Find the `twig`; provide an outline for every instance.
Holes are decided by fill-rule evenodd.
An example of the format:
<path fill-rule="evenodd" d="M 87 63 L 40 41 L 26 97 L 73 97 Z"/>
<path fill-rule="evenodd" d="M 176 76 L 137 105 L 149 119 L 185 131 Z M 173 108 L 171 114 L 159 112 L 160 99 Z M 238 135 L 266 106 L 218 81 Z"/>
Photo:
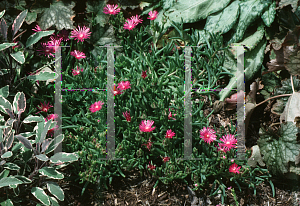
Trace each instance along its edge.
<path fill-rule="evenodd" d="M 272 97 L 271 97 L 261 102 L 254 107 L 256 107 L 261 105 L 270 100 L 275 98 L 288 96 L 292 96 L 294 94 L 282 94 L 284 95 L 280 95 Z"/>
<path fill-rule="evenodd" d="M 295 93 L 293 81 L 293 78 L 291 74 L 290 76 L 291 80 L 291 84 L 293 92 L 294 93 Z"/>

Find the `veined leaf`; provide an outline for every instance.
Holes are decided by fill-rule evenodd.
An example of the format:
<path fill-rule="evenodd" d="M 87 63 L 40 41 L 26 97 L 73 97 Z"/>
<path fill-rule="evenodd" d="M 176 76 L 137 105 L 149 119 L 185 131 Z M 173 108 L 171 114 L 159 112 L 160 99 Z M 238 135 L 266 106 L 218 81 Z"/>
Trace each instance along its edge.
<path fill-rule="evenodd" d="M 18 63 L 23 64 L 25 62 L 25 58 L 23 52 L 19 51 L 15 53 L 10 53 L 10 54 Z"/>
<path fill-rule="evenodd" d="M 54 33 L 54 30 L 49 30 L 51 31 L 40 31 L 33 34 L 27 39 L 26 44 L 26 48 L 27 48 L 32 45 L 36 43 L 42 38 L 46 36 L 48 36 Z"/>
<path fill-rule="evenodd" d="M 49 196 L 48 196 L 42 188 L 37 187 L 33 187 L 31 190 L 31 192 L 39 201 L 45 205 L 49 206 L 50 204 Z"/>
<path fill-rule="evenodd" d="M 29 25 L 34 22 L 35 22 L 37 17 L 37 13 L 33 11 L 34 12 L 28 12 L 28 13 L 25 20 L 28 25 Z"/>

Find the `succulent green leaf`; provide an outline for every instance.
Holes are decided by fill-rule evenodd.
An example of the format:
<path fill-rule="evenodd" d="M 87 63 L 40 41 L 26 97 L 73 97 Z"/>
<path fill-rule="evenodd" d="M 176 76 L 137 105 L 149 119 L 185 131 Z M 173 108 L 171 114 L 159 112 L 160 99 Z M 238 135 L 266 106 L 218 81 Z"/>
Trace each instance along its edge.
<path fill-rule="evenodd" d="M 5 13 L 5 10 L 4 10 L 0 12 L 0 18 L 2 18 Z"/>
<path fill-rule="evenodd" d="M 33 11 L 34 12 L 28 12 L 28 13 L 25 20 L 28 25 L 29 25 L 34 22 L 36 21 L 37 17 L 37 13 Z"/>
<path fill-rule="evenodd" d="M 19 166 L 13 163 L 5 163 L 4 166 L 4 168 L 6 168 L 10 170 L 18 170 L 21 168 Z"/>
<path fill-rule="evenodd" d="M 72 9 L 75 5 L 75 4 L 72 0 L 71 3 L 67 3 L 59 1 L 60 2 L 54 2 L 54 3 L 50 5 L 50 8 L 46 8 L 43 13 L 40 20 L 39 24 L 42 30 L 45 30 L 54 25 L 55 25 L 58 30 L 67 29 L 73 29 L 73 22 L 74 12 Z"/>
<path fill-rule="evenodd" d="M 9 151 L 5 153 L 0 157 L 3 158 L 8 158 L 12 156 L 14 154 L 10 151 Z"/>
<path fill-rule="evenodd" d="M 48 196 L 42 188 L 37 187 L 33 187 L 31 190 L 31 192 L 39 201 L 45 205 L 49 206 L 50 204 L 49 196 Z"/>
<path fill-rule="evenodd" d="M 6 199 L 6 200 L 0 203 L 1 205 L 2 206 L 2 205 L 7 206 L 13 206 L 13 204 L 11 200 L 10 199 Z"/>
<path fill-rule="evenodd" d="M 259 130 L 260 135 L 260 139 L 258 139 L 257 143 L 260 148 L 261 154 L 263 155 L 263 159 L 267 166 L 269 171 L 275 175 L 281 175 L 288 172 L 289 168 L 288 163 L 291 162 L 295 162 L 295 158 L 299 153 L 300 145 L 297 141 L 297 137 L 298 129 L 292 122 L 288 122 L 281 124 L 281 128 L 275 133 L 271 131 L 267 131 L 262 128 Z"/>
<path fill-rule="evenodd" d="M 27 9 L 23 11 L 16 17 L 16 18 L 13 23 L 12 28 L 13 38 L 15 35 L 18 31 L 22 25 L 27 15 L 28 11 Z"/>
<path fill-rule="evenodd" d="M 28 149 L 33 149 L 32 145 L 31 144 L 28 139 L 20 135 L 16 135 L 15 137 Z"/>
<path fill-rule="evenodd" d="M 229 41 L 228 44 L 233 43 L 235 43 L 243 39 L 244 34 L 249 25 L 256 20 L 261 17 L 262 12 L 268 7 L 269 3 L 264 1 L 252 0 L 251 0 L 240 3 L 240 13 L 239 11 L 240 16 L 238 24 L 236 28 L 236 30 L 232 37 Z"/>
<path fill-rule="evenodd" d="M 219 1 L 217 0 L 192 0 L 188 1 L 184 0 L 178 0 L 173 6 L 168 9 L 169 10 L 159 12 L 157 17 L 154 21 L 155 23 L 157 22 L 161 29 L 165 18 L 164 15 L 168 18 L 164 26 L 164 30 L 163 33 L 165 33 L 167 29 L 171 26 L 170 21 L 171 20 L 175 22 L 176 23 L 181 23 L 181 19 L 183 19 L 183 23 L 193 23 L 198 21 L 202 19 L 206 19 L 208 15 L 215 13 L 224 9 L 230 2 L 230 0 Z"/>
<path fill-rule="evenodd" d="M 43 118 L 42 117 L 29 115 L 29 116 L 26 117 L 23 121 L 23 123 L 26 123 L 39 122 L 43 121 Z"/>
<path fill-rule="evenodd" d="M 59 204 L 57 200 L 55 199 L 57 198 L 51 197 L 50 196 L 51 205 L 54 206 L 59 206 Z"/>
<path fill-rule="evenodd" d="M 239 12 L 239 5 L 240 1 L 234 1 L 222 11 L 221 11 L 216 14 L 211 15 L 207 17 L 207 20 L 204 29 L 207 30 L 212 33 L 221 32 L 219 33 L 224 34 L 228 32 L 233 27 L 236 22 L 238 18 Z"/>
<path fill-rule="evenodd" d="M 40 31 L 33 34 L 27 39 L 26 44 L 26 48 L 27 48 L 32 45 L 36 43 L 42 38 L 46 36 L 48 36 L 54 33 L 54 30 L 49 30 L 51 31 Z"/>
<path fill-rule="evenodd" d="M 59 200 L 62 201 L 64 201 L 64 193 L 62 189 L 61 189 L 57 183 L 51 182 L 47 182 L 47 188 L 49 192 Z"/>
<path fill-rule="evenodd" d="M 270 27 L 273 22 L 275 18 L 276 10 L 275 11 L 276 6 L 276 2 L 274 1 L 270 6 L 268 10 L 264 12 L 262 16 L 261 17 L 263 21 L 267 27 Z"/>
<path fill-rule="evenodd" d="M 39 154 L 41 155 L 36 155 L 35 157 L 40 160 L 43 161 L 47 161 L 50 159 L 44 154 Z"/>
<path fill-rule="evenodd" d="M 9 94 L 9 85 L 5 85 L 7 86 L 0 88 L 0 96 L 4 96 L 2 97 L 7 98 Z"/>
<path fill-rule="evenodd" d="M 23 182 L 16 178 L 12 176 L 8 176 L 10 177 L 7 177 L 0 179 L 0 188 L 3 187 L 15 184 L 22 184 Z"/>
<path fill-rule="evenodd" d="M 2 96 L 0 96 L 0 111 L 4 113 L 9 115 L 6 111 L 5 109 L 10 109 L 8 110 L 12 111 L 12 106 L 10 102 Z"/>
<path fill-rule="evenodd" d="M 61 173 L 57 171 L 52 167 L 44 167 L 41 169 L 39 169 L 39 173 L 50 178 L 55 179 L 63 179 L 64 177 L 65 176 Z"/>
<path fill-rule="evenodd" d="M 55 154 L 50 158 L 50 162 L 55 164 L 59 163 L 63 163 L 77 161 L 78 159 L 78 155 L 74 154 L 76 153 L 70 153 L 60 152 Z"/>
<path fill-rule="evenodd" d="M 50 79 L 56 79 L 58 76 L 58 74 L 54 72 L 42 72 L 42 70 L 39 74 L 35 75 L 31 75 L 27 77 L 28 79 L 38 81 L 38 80 L 41 81 L 46 81 Z"/>
<path fill-rule="evenodd" d="M 10 54 L 18 63 L 23 64 L 25 62 L 25 58 L 24 55 L 22 51 L 19 51 L 15 53 L 10 53 Z"/>
<path fill-rule="evenodd" d="M 47 149 L 46 148 L 45 154 L 47 154 L 55 150 L 58 145 L 63 141 L 64 137 L 61 133 L 60 135 L 59 135 L 50 142 L 50 144 Z"/>
<path fill-rule="evenodd" d="M 13 103 L 13 110 L 15 114 L 18 114 L 19 111 L 24 112 L 26 108 L 26 101 L 25 94 L 23 92 L 19 92 L 15 95 Z"/>
<path fill-rule="evenodd" d="M 10 47 L 17 45 L 17 43 L 3 43 L 1 44 L 0 45 L 0 51 L 4 50 Z"/>

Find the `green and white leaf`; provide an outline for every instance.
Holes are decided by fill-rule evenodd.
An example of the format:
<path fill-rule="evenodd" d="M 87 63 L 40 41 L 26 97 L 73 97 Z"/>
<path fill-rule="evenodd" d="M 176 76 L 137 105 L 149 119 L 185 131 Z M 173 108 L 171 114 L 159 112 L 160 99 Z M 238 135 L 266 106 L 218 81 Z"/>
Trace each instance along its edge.
<path fill-rule="evenodd" d="M 4 43 L 0 44 L 0 51 L 4 50 L 10 47 L 15 46 L 18 44 L 16 43 Z"/>
<path fill-rule="evenodd" d="M 5 10 L 4 10 L 0 12 L 0 18 L 2 18 L 5 13 Z"/>
<path fill-rule="evenodd" d="M 46 81 L 52 79 L 56 79 L 58 76 L 59 75 L 55 72 L 42 72 L 42 71 L 36 75 L 31 75 L 27 77 L 28 79 L 38 81 Z"/>
<path fill-rule="evenodd" d="M 42 188 L 37 187 L 33 187 L 31 190 L 31 192 L 39 201 L 45 205 L 49 206 L 50 204 L 49 196 L 48 196 Z"/>
<path fill-rule="evenodd" d="M 4 167 L 5 168 L 11 170 L 18 170 L 21 168 L 19 166 L 13 163 L 7 163 L 3 165 Z"/>
<path fill-rule="evenodd" d="M 74 153 L 67 153 L 63 152 L 59 152 L 55 154 L 50 158 L 50 162 L 55 164 L 59 163 L 63 163 L 76 161 L 78 160 L 78 156 Z"/>
<path fill-rule="evenodd" d="M 61 173 L 57 171 L 52 167 L 44 167 L 41 169 L 39 169 L 39 173 L 53 179 L 63 179 L 64 177 L 65 176 Z"/>
<path fill-rule="evenodd" d="M 1 88 L 0 89 L 0 96 L 4 96 L 2 97 L 7 98 L 9 94 L 9 85 L 7 85 Z"/>
<path fill-rule="evenodd" d="M 63 134 L 61 134 L 59 135 L 51 141 L 49 146 L 48 147 L 45 152 L 45 154 L 47 154 L 55 150 L 58 145 L 62 142 L 64 138 Z"/>
<path fill-rule="evenodd" d="M 13 206 L 13 202 L 9 199 L 6 200 L 2 202 L 0 202 L 0 205 L 3 206 Z"/>
<path fill-rule="evenodd" d="M 59 204 L 57 200 L 55 199 L 57 198 L 51 197 L 50 196 L 51 206 L 59 206 Z"/>
<path fill-rule="evenodd" d="M 25 62 L 25 58 L 23 52 L 19 51 L 16 53 L 10 53 L 10 54 L 18 63 L 23 64 Z"/>
<path fill-rule="evenodd" d="M 59 200 L 62 201 L 64 201 L 64 193 L 62 189 L 61 189 L 57 183 L 51 182 L 47 182 L 47 188 L 49 192 Z"/>
<path fill-rule="evenodd" d="M 19 175 L 17 175 L 13 176 L 27 184 L 31 183 L 32 182 L 29 178 Z"/>
<path fill-rule="evenodd" d="M 46 36 L 48 36 L 54 33 L 54 30 L 49 30 L 51 31 L 40 31 L 33 34 L 27 39 L 26 44 L 26 48 L 27 48 L 32 45 L 36 43 L 42 38 Z"/>
<path fill-rule="evenodd" d="M 3 187 L 15 184 L 22 184 L 23 182 L 16 178 L 12 176 L 8 177 L 7 177 L 0 179 L 0 188 Z"/>
<path fill-rule="evenodd" d="M 23 121 L 23 123 L 26 123 L 39 122 L 43 121 L 43 118 L 42 117 L 29 115 L 29 116 L 26 117 Z"/>
<path fill-rule="evenodd" d="M 21 27 L 27 15 L 28 11 L 27 9 L 23 11 L 16 17 L 16 18 L 13 23 L 12 27 L 13 37 L 15 36 L 18 31 Z"/>
<path fill-rule="evenodd" d="M 35 157 L 40 160 L 43 161 L 47 161 L 50 159 L 44 154 L 39 154 L 41 155 L 36 155 Z"/>
<path fill-rule="evenodd" d="M 8 158 L 12 156 L 14 154 L 10 151 L 8 151 L 2 155 L 1 154 L 1 158 Z"/>

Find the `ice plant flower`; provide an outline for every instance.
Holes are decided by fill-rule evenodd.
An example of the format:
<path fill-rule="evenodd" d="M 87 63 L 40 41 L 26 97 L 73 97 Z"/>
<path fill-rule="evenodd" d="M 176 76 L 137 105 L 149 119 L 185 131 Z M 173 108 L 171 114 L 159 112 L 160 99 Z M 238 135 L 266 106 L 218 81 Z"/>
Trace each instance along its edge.
<path fill-rule="evenodd" d="M 103 13 L 113 15 L 115 15 L 119 13 L 121 8 L 116 8 L 119 6 L 117 5 L 113 5 L 107 4 L 106 7 L 103 8 Z"/>
<path fill-rule="evenodd" d="M 70 53 L 70 54 L 75 57 L 75 58 L 79 60 L 83 58 L 86 58 L 85 53 L 75 50 Z"/>
<path fill-rule="evenodd" d="M 142 71 L 142 75 L 141 75 L 144 80 L 147 76 L 146 71 Z"/>
<path fill-rule="evenodd" d="M 238 173 L 239 175 L 240 171 L 239 170 L 241 169 L 241 165 L 239 168 L 238 165 L 236 163 L 232 164 L 229 168 L 229 172 L 236 173 Z"/>
<path fill-rule="evenodd" d="M 130 112 L 125 111 L 127 112 L 124 113 L 123 111 L 123 116 L 125 117 L 127 122 L 130 122 L 131 120 Z"/>
<path fill-rule="evenodd" d="M 59 47 L 62 39 L 60 37 L 56 36 L 51 36 L 47 46 L 52 50 L 52 53 L 56 53 L 55 52 Z"/>
<path fill-rule="evenodd" d="M 151 11 L 147 14 L 150 16 L 146 19 L 155 20 L 157 18 L 158 12 L 154 10 L 155 11 Z"/>
<path fill-rule="evenodd" d="M 52 47 L 49 47 L 53 45 L 49 44 L 49 42 L 46 43 L 46 42 L 43 43 L 41 43 L 42 47 L 40 50 L 38 50 L 40 55 L 44 55 L 48 57 L 49 59 L 49 55 L 50 56 L 54 57 L 53 52 L 53 51 Z"/>
<path fill-rule="evenodd" d="M 127 23 L 126 21 L 123 27 L 124 29 L 133 30 L 137 24 L 133 21 L 135 20 L 127 19 Z"/>
<path fill-rule="evenodd" d="M 172 113 L 171 112 L 169 107 L 169 113 L 168 118 L 170 121 L 170 118 L 173 118 L 175 121 L 176 119 L 172 117 Z M 175 117 L 176 114 L 173 115 Z"/>
<path fill-rule="evenodd" d="M 216 137 L 215 133 L 217 133 L 212 129 L 203 127 L 203 128 L 204 129 L 200 130 L 200 138 L 204 140 L 205 142 L 209 144 L 215 140 L 216 140 L 217 135 Z"/>
<path fill-rule="evenodd" d="M 156 127 L 151 128 L 153 127 L 151 126 L 155 123 L 154 122 L 153 120 L 143 120 L 139 126 L 140 131 L 143 132 L 149 132 L 153 131 Z"/>
<path fill-rule="evenodd" d="M 135 15 L 137 16 L 133 16 L 129 19 L 133 20 L 133 22 L 137 25 L 138 23 L 142 23 L 142 21 L 144 20 L 140 19 L 140 15 Z"/>
<path fill-rule="evenodd" d="M 77 69 L 76 70 L 72 69 L 72 72 L 73 76 L 79 75 L 81 70 L 82 73 L 83 69 L 82 68 L 80 69 L 77 65 Z"/>
<path fill-rule="evenodd" d="M 75 41 L 77 38 L 77 42 L 81 41 L 82 43 L 84 40 L 85 39 L 91 38 L 89 37 L 91 33 L 90 31 L 89 33 L 90 30 L 91 29 L 84 26 L 81 29 L 80 26 L 78 26 L 78 29 L 73 29 L 75 30 L 71 31 L 71 36 L 69 37 L 74 38 Z"/>
<path fill-rule="evenodd" d="M 33 30 L 32 28 L 32 30 L 37 32 L 42 31 L 38 24 L 37 24 Z"/>
<path fill-rule="evenodd" d="M 166 157 L 168 156 L 164 157 L 163 158 L 164 163 L 165 163 L 170 160 L 170 157 Z"/>
<path fill-rule="evenodd" d="M 37 108 L 40 110 L 42 110 L 36 113 L 37 114 L 43 111 L 44 112 L 48 112 L 48 110 L 52 107 L 54 106 L 48 104 L 50 104 L 49 101 L 47 105 L 45 101 L 44 100 L 44 104 L 40 103 L 41 105 L 40 104 Z"/>
<path fill-rule="evenodd" d="M 60 38 L 64 41 L 68 41 L 69 39 L 69 31 L 68 31 L 64 29 L 60 31 L 58 35 L 59 39 Z"/>
<path fill-rule="evenodd" d="M 58 114 L 51 114 L 47 116 L 46 119 L 48 120 L 52 119 L 53 121 L 58 118 Z"/>
<path fill-rule="evenodd" d="M 20 47 L 22 45 L 17 44 L 16 46 L 12 46 L 13 49 Z M 13 43 L 19 43 L 19 41 L 15 41 L 14 39 Z"/>
<path fill-rule="evenodd" d="M 154 170 L 156 167 L 155 166 L 150 164 L 150 161 L 149 164 L 147 168 L 151 170 Z"/>
<path fill-rule="evenodd" d="M 125 81 L 123 81 L 119 83 L 117 89 L 121 90 L 125 90 L 131 88 L 130 86 L 131 86 L 129 81 L 123 82 Z"/>
<path fill-rule="evenodd" d="M 228 151 L 236 146 L 234 145 L 237 144 L 237 140 L 233 137 L 235 136 L 231 134 L 227 134 L 227 135 L 222 137 L 220 140 L 225 143 L 221 143 L 222 146 L 225 146 L 227 151 Z"/>
<path fill-rule="evenodd" d="M 217 147 L 217 151 L 220 151 L 225 153 L 230 150 L 228 149 L 223 145 L 220 143 L 217 144 L 220 146 Z"/>
<path fill-rule="evenodd" d="M 100 101 L 99 101 L 97 102 L 96 102 L 89 107 L 91 108 L 89 108 L 92 113 L 93 113 L 102 109 L 102 106 L 104 103 Z"/>
<path fill-rule="evenodd" d="M 170 129 L 168 130 L 167 130 L 165 138 L 173 138 L 174 135 L 175 137 L 175 133 L 171 131 L 173 130 Z"/>
<path fill-rule="evenodd" d="M 114 96 L 120 94 L 121 94 L 121 92 L 118 88 L 117 90 L 114 84 L 114 90 L 112 91 L 114 95 Z"/>
<path fill-rule="evenodd" d="M 148 142 L 144 144 L 143 144 L 140 146 L 146 145 L 146 146 L 150 152 L 151 148 L 153 142 L 151 142 L 151 138 L 149 138 Z"/>

